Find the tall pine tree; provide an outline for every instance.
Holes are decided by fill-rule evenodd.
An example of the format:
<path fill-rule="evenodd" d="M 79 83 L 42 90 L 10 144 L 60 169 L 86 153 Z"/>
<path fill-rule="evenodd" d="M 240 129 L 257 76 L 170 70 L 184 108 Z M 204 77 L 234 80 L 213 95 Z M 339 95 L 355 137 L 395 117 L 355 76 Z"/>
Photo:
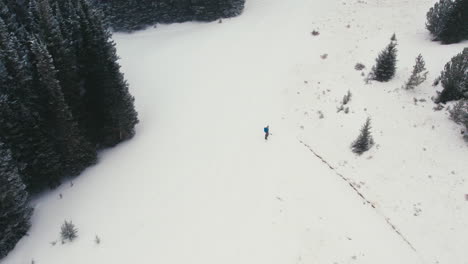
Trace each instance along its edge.
<path fill-rule="evenodd" d="M 2 142 L 0 142 L 0 259 L 8 254 L 9 251 L 14 248 L 14 247 L 21 237 L 25 235 L 30 226 L 30 218 L 33 210 L 27 205 L 28 195 L 26 191 L 26 187 L 21 180 L 17 167 L 16 162 L 13 158 L 10 152 Z M 0 102 L 2 100 L 0 96 Z"/>
<path fill-rule="evenodd" d="M 128 85 L 124 79 L 123 75 L 120 71 L 120 66 L 117 62 L 118 58 L 116 54 L 115 44 L 111 39 L 111 34 L 103 25 L 100 15 L 97 11 L 92 9 L 86 0 L 80 0 L 81 15 L 80 13 L 83 42 L 82 52 L 79 57 L 81 62 L 82 76 L 85 76 L 84 87 L 84 102 L 86 111 L 86 116 L 84 120 L 87 134 L 89 139 L 100 147 L 106 147 L 113 146 L 124 140 L 131 138 L 135 132 L 134 127 L 138 123 L 137 114 L 134 108 L 134 98 L 129 94 Z"/>
<path fill-rule="evenodd" d="M 35 79 L 34 86 L 39 92 L 42 102 L 41 104 L 42 108 L 40 112 L 43 121 L 41 124 L 44 128 L 49 130 L 50 136 L 54 139 L 57 150 L 60 153 L 63 167 L 62 175 L 76 175 L 89 165 L 94 163 L 96 159 L 96 152 L 80 133 L 77 125 L 65 101 L 60 84 L 56 77 L 56 72 L 52 58 L 45 46 L 38 39 L 32 40 L 31 49 L 33 56 L 33 63 L 35 66 Z"/>

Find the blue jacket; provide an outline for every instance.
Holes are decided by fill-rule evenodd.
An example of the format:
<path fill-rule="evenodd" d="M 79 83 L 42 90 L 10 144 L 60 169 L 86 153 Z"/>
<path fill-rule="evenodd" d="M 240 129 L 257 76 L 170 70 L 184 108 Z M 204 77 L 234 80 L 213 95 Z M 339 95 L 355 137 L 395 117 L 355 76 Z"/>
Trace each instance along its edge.
<path fill-rule="evenodd" d="M 269 133 L 269 127 L 265 127 L 264 130 L 265 133 Z"/>

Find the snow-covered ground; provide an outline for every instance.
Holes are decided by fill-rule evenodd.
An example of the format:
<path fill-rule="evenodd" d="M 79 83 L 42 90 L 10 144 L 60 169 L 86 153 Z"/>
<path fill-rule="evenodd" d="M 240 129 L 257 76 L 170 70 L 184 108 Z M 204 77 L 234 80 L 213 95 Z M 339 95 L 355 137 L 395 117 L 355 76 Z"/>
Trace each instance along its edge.
<path fill-rule="evenodd" d="M 426 11 L 436 0 L 320 0 L 248 0 L 244 14 L 237 18 L 207 24 L 193 23 L 166 25 L 131 34 L 114 34 L 124 71 L 135 97 L 141 121 L 135 138 L 103 153 L 99 163 L 74 180 L 34 200 L 36 208 L 30 232 L 1 264 L 35 263 L 40 264 L 126 263 L 215 264 L 385 263 L 394 264 L 434 263 L 468 264 L 468 202 L 463 198 L 468 191 L 468 148 L 460 134 L 460 128 L 447 118 L 446 110 L 435 112 L 430 97 L 436 94 L 431 84 L 448 60 L 467 46 L 467 42 L 445 46 L 432 42 L 424 26 Z M 388 83 L 365 84 L 360 72 L 353 68 L 360 61 L 370 69 L 378 52 L 387 45 L 394 31 L 398 40 L 398 70 L 395 78 Z M 377 145 L 362 156 L 352 154 L 349 147 L 368 115 L 372 118 L 373 133 Z M 413 91 L 399 89 L 410 74 L 417 53 L 423 53 L 429 73 L 428 80 Z M 79 229 L 78 239 L 71 243 L 53 245 L 59 238 L 60 224 L 71 219 Z M 348 114 L 336 110 L 348 89 L 353 93 Z M 264 142 L 262 130 L 269 123 L 272 134 L 269 141 Z M 311 30 L 318 30 L 320 35 L 312 37 Z M 101 240 L 100 245 L 94 242 L 96 234 Z"/>

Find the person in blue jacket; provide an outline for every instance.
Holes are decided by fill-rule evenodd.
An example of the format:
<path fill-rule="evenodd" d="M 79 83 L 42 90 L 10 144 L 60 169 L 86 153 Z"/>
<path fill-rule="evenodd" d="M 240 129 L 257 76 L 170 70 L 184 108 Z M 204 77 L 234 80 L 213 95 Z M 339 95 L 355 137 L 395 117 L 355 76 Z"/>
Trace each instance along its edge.
<path fill-rule="evenodd" d="M 264 127 L 265 136 L 265 140 L 267 140 L 269 135 L 269 126 L 265 126 L 267 127 Z"/>

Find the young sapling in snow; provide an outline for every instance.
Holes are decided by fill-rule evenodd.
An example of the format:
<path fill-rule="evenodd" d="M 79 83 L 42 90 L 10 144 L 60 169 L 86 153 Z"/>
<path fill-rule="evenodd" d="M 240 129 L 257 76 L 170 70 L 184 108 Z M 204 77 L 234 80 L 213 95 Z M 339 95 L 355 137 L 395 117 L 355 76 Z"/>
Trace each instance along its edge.
<path fill-rule="evenodd" d="M 78 231 L 74 224 L 71 221 L 69 222 L 65 220 L 61 227 L 61 231 L 60 236 L 61 234 L 62 243 L 66 242 L 65 241 L 65 240 L 69 240 L 71 243 L 76 237 L 77 239 L 77 233 Z"/>
<path fill-rule="evenodd" d="M 348 103 L 351 99 L 352 95 L 350 91 L 349 89 L 346 95 L 344 95 L 342 102 L 343 105 L 349 104 Z"/>
<path fill-rule="evenodd" d="M 359 155 L 360 155 L 370 149 L 374 144 L 370 129 L 371 129 L 371 119 L 369 118 L 368 117 L 365 123 L 361 129 L 360 133 L 357 139 L 352 143 L 351 147 L 353 152 Z"/>
<path fill-rule="evenodd" d="M 416 58 L 412 73 L 410 77 L 403 87 L 405 89 L 413 89 L 420 84 L 425 81 L 427 77 L 428 71 L 426 71 L 424 59 L 420 53 Z"/>
<path fill-rule="evenodd" d="M 373 67 L 367 78 L 366 83 L 370 80 L 375 80 L 381 82 L 386 82 L 390 80 L 395 75 L 396 69 L 397 48 L 396 50 L 397 43 L 397 39 L 394 33 L 391 38 L 391 41 L 384 50 L 381 51 L 376 59 L 376 63 Z"/>

